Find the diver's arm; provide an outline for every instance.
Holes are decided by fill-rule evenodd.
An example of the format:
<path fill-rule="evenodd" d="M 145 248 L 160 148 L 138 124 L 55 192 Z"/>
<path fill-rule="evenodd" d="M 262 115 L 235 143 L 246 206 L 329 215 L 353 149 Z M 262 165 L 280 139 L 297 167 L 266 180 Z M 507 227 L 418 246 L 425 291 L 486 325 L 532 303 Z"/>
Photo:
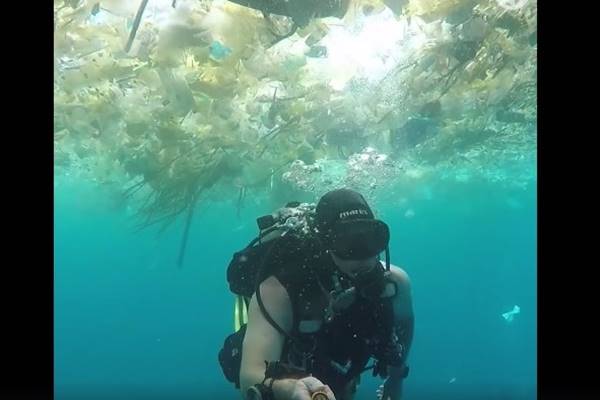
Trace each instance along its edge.
<path fill-rule="evenodd" d="M 264 379 L 266 367 L 265 361 L 275 361 L 280 359 L 285 340 L 285 337 L 268 322 L 261 311 L 254 295 L 250 302 L 248 313 L 248 323 L 243 344 L 242 357 L 240 373 L 240 385 L 243 398 L 247 399 L 247 391 L 251 386 L 262 383 Z M 274 321 L 286 332 L 290 332 L 292 324 L 292 307 L 287 291 L 276 278 L 272 277 L 264 281 L 260 286 L 262 300 L 266 310 Z M 311 393 L 317 390 L 323 390 L 330 394 L 330 399 L 335 400 L 332 392 L 313 376 L 301 379 L 278 379 L 273 382 L 272 389 L 275 400 L 310 400 Z M 271 382 L 268 378 L 264 385 L 270 386 Z"/>
<path fill-rule="evenodd" d="M 398 338 L 398 343 L 402 344 L 402 365 L 398 366 L 389 366 L 388 372 L 389 376 L 384 385 L 384 395 L 383 400 L 400 400 L 402 393 L 402 384 L 404 379 L 406 364 L 413 338 L 414 326 L 414 314 L 413 310 L 410 280 L 405 271 L 397 267 L 391 267 L 392 278 L 396 284 L 398 291 L 393 303 L 394 313 L 394 322 L 396 334 Z"/>
<path fill-rule="evenodd" d="M 248 311 L 248 323 L 243 343 L 240 376 L 240 384 L 242 393 L 245 399 L 247 391 L 251 386 L 263 382 L 266 366 L 265 361 L 275 361 L 280 359 L 285 339 L 265 318 L 260 309 L 255 294 L 251 299 Z M 260 286 L 261 298 L 267 311 L 271 317 L 284 331 L 289 332 L 292 324 L 292 305 L 286 290 L 275 277 L 269 277 Z"/>
<path fill-rule="evenodd" d="M 392 278 L 396 283 L 398 291 L 393 303 L 394 315 L 394 323 L 399 343 L 401 343 L 404 349 L 403 356 L 404 361 L 407 360 L 413 338 L 414 324 L 414 314 L 412 300 L 411 286 L 409 277 L 405 271 L 397 267 L 391 266 Z"/>

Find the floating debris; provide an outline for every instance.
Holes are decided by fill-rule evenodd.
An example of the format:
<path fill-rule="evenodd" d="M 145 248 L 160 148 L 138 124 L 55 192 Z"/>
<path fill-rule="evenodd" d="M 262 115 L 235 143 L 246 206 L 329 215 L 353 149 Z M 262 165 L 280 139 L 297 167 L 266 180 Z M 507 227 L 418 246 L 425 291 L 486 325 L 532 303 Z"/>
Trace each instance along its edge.
<path fill-rule="evenodd" d="M 55 174 L 122 189 L 142 228 L 159 224 L 165 229 L 179 217 L 191 221 L 196 206 L 200 210 L 209 198 L 241 198 L 239 205 L 249 196 L 279 196 L 284 188 L 316 195 L 342 184 L 373 195 L 395 186 L 408 186 L 433 178 L 465 184 L 481 180 L 523 189 L 536 179 L 537 59 L 537 2 L 532 0 L 467 0 L 391 2 L 395 10 L 370 4 L 302 21 L 301 27 L 288 15 L 264 13 L 232 2 L 197 1 L 131 2 L 54 1 L 54 34 Z M 187 233 L 182 237 L 181 258 L 185 252 Z"/>
<path fill-rule="evenodd" d="M 517 305 L 515 305 L 512 310 L 502 314 L 502 316 L 505 320 L 508 324 L 509 323 L 513 322 L 514 318 L 514 316 L 519 314 L 521 310 L 519 306 Z"/>

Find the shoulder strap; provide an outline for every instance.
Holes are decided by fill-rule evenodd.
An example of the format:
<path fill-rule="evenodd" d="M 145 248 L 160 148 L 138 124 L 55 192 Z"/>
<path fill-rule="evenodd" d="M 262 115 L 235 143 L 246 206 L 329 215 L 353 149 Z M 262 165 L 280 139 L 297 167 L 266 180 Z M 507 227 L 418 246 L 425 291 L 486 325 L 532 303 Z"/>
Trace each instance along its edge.
<path fill-rule="evenodd" d="M 263 315 L 268 322 L 281 334 L 285 337 L 290 340 L 293 340 L 292 336 L 285 332 L 270 315 L 267 311 L 262 300 L 262 298 L 260 294 L 260 286 L 259 286 L 256 291 L 256 296 L 259 307 Z"/>
<path fill-rule="evenodd" d="M 274 248 L 276 248 L 279 243 L 275 243 L 270 247 L 265 255 L 261 261 L 261 265 L 259 269 L 259 273 L 257 275 L 256 287 L 255 291 L 258 304 L 261 311 L 266 320 L 281 334 L 289 340 L 295 341 L 293 337 L 283 330 L 276 321 L 275 322 L 266 309 L 262 300 L 260 289 L 260 285 L 265 277 L 264 278 L 265 270 L 265 266 L 273 252 Z"/>

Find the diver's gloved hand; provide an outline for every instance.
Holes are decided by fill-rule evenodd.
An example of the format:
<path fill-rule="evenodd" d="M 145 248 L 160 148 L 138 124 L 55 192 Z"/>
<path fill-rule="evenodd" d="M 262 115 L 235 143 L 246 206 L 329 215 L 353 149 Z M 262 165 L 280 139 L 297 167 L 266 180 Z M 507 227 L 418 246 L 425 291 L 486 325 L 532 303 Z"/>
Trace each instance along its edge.
<path fill-rule="evenodd" d="M 311 400 L 314 393 L 319 392 L 324 392 L 328 396 L 328 400 L 335 400 L 335 397 L 331 389 L 326 385 L 316 378 L 309 376 L 295 381 L 295 384 L 292 390 L 290 400 Z"/>
<path fill-rule="evenodd" d="M 380 386 L 376 393 L 379 400 L 401 400 L 402 393 L 403 379 L 401 378 L 395 378 L 391 377 L 391 378 L 386 379 L 385 383 Z"/>

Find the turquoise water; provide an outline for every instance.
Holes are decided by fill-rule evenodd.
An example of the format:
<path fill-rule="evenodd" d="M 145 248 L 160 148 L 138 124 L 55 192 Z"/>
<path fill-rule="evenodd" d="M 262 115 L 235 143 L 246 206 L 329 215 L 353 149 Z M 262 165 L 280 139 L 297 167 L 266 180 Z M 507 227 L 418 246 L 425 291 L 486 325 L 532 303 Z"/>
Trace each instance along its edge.
<path fill-rule="evenodd" d="M 185 263 L 181 269 L 175 265 L 181 237 L 180 225 L 158 237 L 155 231 L 133 232 L 126 212 L 94 190 L 73 185 L 56 187 L 55 199 L 55 394 L 57 399 L 233 399 L 240 396 L 222 375 L 216 356 L 226 335 L 233 330 L 233 296 L 228 290 L 224 272 L 232 254 L 256 235 L 255 217 L 272 211 L 271 206 L 248 203 L 238 218 L 233 202 L 214 203 L 200 207 L 193 222 Z M 412 216 L 394 203 L 371 203 L 391 228 L 391 262 L 404 267 L 412 279 L 416 327 L 410 358 L 411 373 L 405 384 L 405 399 L 534 399 L 536 395 L 536 300 L 536 188 L 509 190 L 494 184 L 463 183 L 431 189 L 428 194 L 411 200 Z M 356 399 L 374 399 L 378 381 L 365 374 Z M 522 310 L 510 323 L 500 316 L 515 305 Z"/>

